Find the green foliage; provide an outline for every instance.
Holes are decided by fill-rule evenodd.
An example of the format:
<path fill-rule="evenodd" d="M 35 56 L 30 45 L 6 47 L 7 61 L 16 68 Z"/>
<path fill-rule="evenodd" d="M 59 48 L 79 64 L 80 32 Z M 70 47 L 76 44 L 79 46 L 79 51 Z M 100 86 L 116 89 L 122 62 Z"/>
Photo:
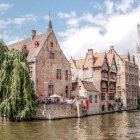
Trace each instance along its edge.
<path fill-rule="evenodd" d="M 137 109 L 140 110 L 140 97 L 138 97 L 138 102 L 137 100 L 138 106 L 137 104 Z"/>
<path fill-rule="evenodd" d="M 25 56 L 22 52 L 16 51 L 9 51 L 5 45 L 1 43 L 0 44 L 0 55 L 1 53 L 0 60 L 0 115 L 8 118 L 14 120 L 19 120 L 29 118 L 35 113 L 36 101 L 36 97 L 30 80 L 29 73 L 29 66 Z"/>

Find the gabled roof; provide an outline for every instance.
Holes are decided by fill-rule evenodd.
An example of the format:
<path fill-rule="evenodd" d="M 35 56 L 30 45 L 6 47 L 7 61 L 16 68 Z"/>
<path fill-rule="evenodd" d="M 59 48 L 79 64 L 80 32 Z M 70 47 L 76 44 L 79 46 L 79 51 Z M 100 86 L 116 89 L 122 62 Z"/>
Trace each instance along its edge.
<path fill-rule="evenodd" d="M 28 51 L 29 49 L 29 53 L 27 57 L 28 62 L 32 62 L 34 61 L 34 57 L 36 57 L 40 51 L 43 45 L 48 37 L 50 33 L 51 32 L 47 32 L 39 35 L 36 35 L 33 39 L 32 41 L 31 37 L 26 39 L 10 45 L 8 45 L 8 47 L 11 51 L 13 49 L 21 51 L 21 50 L 24 44 L 26 47 Z M 37 41 L 39 42 L 39 46 L 35 48 L 35 42 Z"/>
<path fill-rule="evenodd" d="M 97 90 L 93 82 L 85 81 L 81 81 L 84 87 L 87 91 L 92 91 L 97 92 Z"/>
<path fill-rule="evenodd" d="M 81 66 L 84 66 L 85 59 L 80 59 L 76 60 L 72 59 L 77 68 L 81 68 Z"/>
<path fill-rule="evenodd" d="M 107 53 L 107 57 L 110 68 L 111 67 L 113 59 L 113 54 L 111 53 Z"/>
<path fill-rule="evenodd" d="M 93 67 L 101 67 L 103 64 L 105 56 L 105 53 L 96 53 L 92 54 L 94 55 L 94 63 Z"/>
<path fill-rule="evenodd" d="M 94 53 L 93 56 L 93 60 L 94 64 L 93 62 L 93 67 L 101 67 L 103 64 L 105 56 L 105 53 Z M 86 54 L 86 58 L 82 59 L 77 59 L 79 60 L 72 59 L 77 68 L 81 68 L 83 65 L 83 68 L 88 68 L 88 65 L 87 56 Z"/>

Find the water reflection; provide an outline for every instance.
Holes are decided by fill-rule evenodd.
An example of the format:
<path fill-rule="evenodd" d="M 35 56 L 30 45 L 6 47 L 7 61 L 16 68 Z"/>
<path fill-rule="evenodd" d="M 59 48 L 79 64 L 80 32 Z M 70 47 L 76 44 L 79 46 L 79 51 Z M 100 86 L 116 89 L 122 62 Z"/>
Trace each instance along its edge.
<path fill-rule="evenodd" d="M 14 123 L 12 122 L 1 122 L 0 125 L 0 140 L 131 140 L 129 139 L 136 140 L 134 139 L 139 140 L 140 138 L 140 112 L 136 112 L 132 113 L 122 112 L 124 113 L 120 113 L 101 115 L 93 116 L 84 118 L 74 119 L 68 119 L 53 121 L 39 121 Z"/>

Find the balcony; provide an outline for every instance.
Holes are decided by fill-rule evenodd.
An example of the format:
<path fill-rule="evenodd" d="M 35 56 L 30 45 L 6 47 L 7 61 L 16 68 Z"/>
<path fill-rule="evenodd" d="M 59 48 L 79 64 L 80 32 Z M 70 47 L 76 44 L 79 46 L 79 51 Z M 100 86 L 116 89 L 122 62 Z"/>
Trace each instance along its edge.
<path fill-rule="evenodd" d="M 108 88 L 101 88 L 101 92 L 108 92 Z"/>

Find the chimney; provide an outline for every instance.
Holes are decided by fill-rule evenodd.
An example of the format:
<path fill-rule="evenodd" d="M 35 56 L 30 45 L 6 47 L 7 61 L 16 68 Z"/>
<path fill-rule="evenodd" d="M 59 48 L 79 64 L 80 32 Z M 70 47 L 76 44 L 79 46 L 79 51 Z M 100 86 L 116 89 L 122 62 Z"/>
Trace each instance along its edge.
<path fill-rule="evenodd" d="M 32 41 L 36 35 L 36 30 L 32 30 L 31 33 L 32 33 L 31 36 Z"/>
<path fill-rule="evenodd" d="M 114 49 L 114 46 L 110 46 L 110 49 Z"/>
<path fill-rule="evenodd" d="M 88 66 L 89 68 L 93 67 L 94 60 L 93 55 L 93 49 L 88 49 L 88 57 L 87 55 L 88 61 Z"/>

